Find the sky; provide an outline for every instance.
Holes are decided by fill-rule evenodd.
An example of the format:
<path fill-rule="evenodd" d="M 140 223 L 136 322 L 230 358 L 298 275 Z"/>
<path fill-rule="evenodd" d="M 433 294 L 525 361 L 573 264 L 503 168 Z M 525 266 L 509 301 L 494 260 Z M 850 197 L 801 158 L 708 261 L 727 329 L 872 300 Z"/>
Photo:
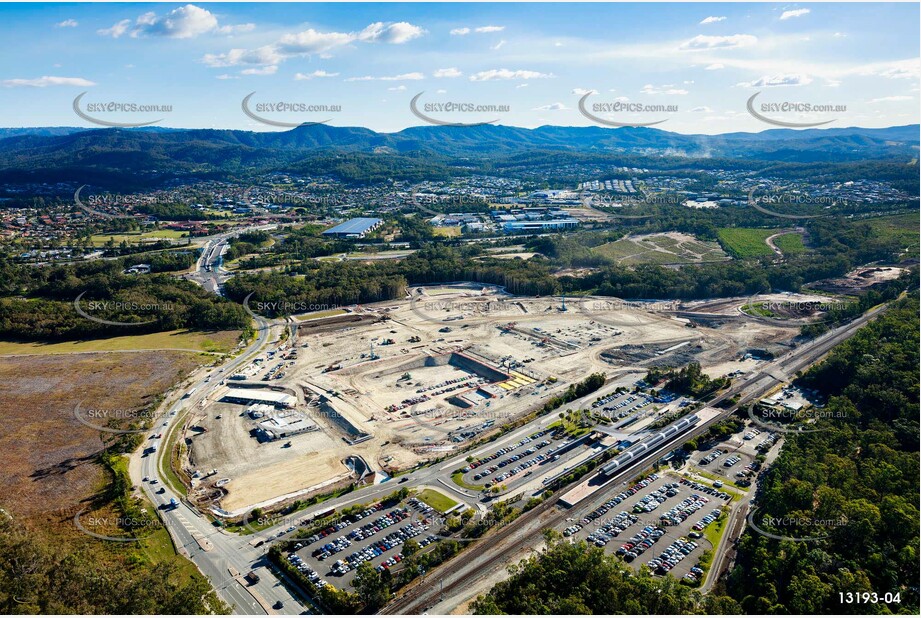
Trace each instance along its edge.
<path fill-rule="evenodd" d="M 279 132 L 281 123 L 318 122 L 390 132 L 434 122 L 470 123 L 491 121 L 521 127 L 657 123 L 656 129 L 709 134 L 777 128 L 747 111 L 748 99 L 762 118 L 805 124 L 824 122 L 823 128 L 892 126 L 919 123 L 919 3 L 539 3 L 366 3 L 195 3 L 114 4 L 0 4 L 0 33 L 5 47 L 0 59 L 0 126 L 96 126 L 96 120 L 181 128 L 220 128 Z M 449 103 L 491 106 L 487 109 L 445 110 Z M 289 104 L 295 109 L 281 112 L 270 105 Z M 83 93 L 76 106 L 92 121 L 78 116 L 73 101 Z M 808 112 L 802 104 L 831 107 Z"/>

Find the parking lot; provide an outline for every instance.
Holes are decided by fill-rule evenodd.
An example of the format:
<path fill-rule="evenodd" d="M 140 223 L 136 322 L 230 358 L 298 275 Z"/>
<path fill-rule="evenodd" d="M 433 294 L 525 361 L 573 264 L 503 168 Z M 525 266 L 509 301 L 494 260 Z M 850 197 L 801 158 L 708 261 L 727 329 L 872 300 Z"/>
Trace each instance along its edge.
<path fill-rule="evenodd" d="M 705 536 L 705 529 L 715 521 L 722 507 L 731 501 L 730 494 L 699 483 L 670 474 L 652 474 L 644 479 L 597 505 L 577 521 L 567 522 L 567 526 L 561 531 L 564 536 L 605 548 L 606 553 L 618 555 L 626 562 L 637 567 L 645 562 L 653 572 L 661 575 L 668 573 L 677 578 L 687 577 L 696 581 L 705 574 L 698 564 L 703 551 L 713 548 Z"/>
<path fill-rule="evenodd" d="M 462 479 L 465 484 L 487 488 L 498 484 L 511 488 L 528 480 L 535 474 L 544 471 L 544 466 L 548 468 L 563 464 L 580 453 L 581 448 L 571 448 L 572 439 L 553 437 L 554 430 L 545 429 L 522 439 L 505 447 L 484 455 L 464 467 Z"/>
<path fill-rule="evenodd" d="M 591 406 L 594 413 L 608 418 L 613 421 L 616 428 L 626 428 L 644 417 L 646 413 L 652 411 L 653 398 L 642 392 L 627 393 L 613 393 L 598 399 Z"/>
<path fill-rule="evenodd" d="M 340 589 L 349 589 L 358 565 L 368 561 L 379 571 L 386 569 L 398 569 L 403 558 L 402 547 L 406 540 L 413 539 L 420 545 L 420 551 L 441 539 L 435 535 L 437 526 L 433 523 L 438 512 L 416 498 L 410 498 L 403 502 L 388 507 L 380 503 L 372 505 L 360 512 L 345 517 L 318 533 L 300 541 L 294 547 L 294 551 L 287 556 L 287 560 L 300 570 L 318 587 L 329 583 Z"/>

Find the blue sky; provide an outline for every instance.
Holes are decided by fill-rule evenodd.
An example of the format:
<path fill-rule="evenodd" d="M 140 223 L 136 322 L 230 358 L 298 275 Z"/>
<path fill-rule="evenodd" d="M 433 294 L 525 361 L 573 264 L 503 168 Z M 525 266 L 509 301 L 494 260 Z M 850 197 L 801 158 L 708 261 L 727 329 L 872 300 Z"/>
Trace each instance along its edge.
<path fill-rule="evenodd" d="M 3 4 L 0 27 L 5 53 L 0 56 L 0 107 L 4 126 L 94 126 L 73 113 L 73 98 L 86 91 L 82 106 L 112 102 L 171 106 L 168 112 L 101 113 L 96 116 L 126 122 L 162 119 L 158 126 L 280 130 L 249 118 L 241 109 L 241 99 L 253 91 L 252 105 L 271 102 L 340 106 L 337 111 L 286 113 L 263 109 L 262 117 L 295 122 L 329 120 L 329 124 L 393 131 L 423 123 L 410 112 L 409 101 L 421 91 L 420 103 L 466 103 L 508 106 L 509 112 L 428 114 L 454 123 L 498 119 L 501 124 L 529 127 L 544 125 L 586 126 L 594 124 L 577 109 L 582 94 L 593 92 L 586 103 L 668 105 L 678 111 L 598 112 L 597 117 L 624 122 L 666 121 L 656 127 L 688 134 L 772 129 L 746 112 L 746 100 L 759 91 L 758 104 L 790 102 L 837 106 L 833 112 L 772 111 L 764 114 L 790 121 L 833 120 L 827 127 L 904 125 L 919 122 L 919 4 L 871 3 L 489 4 L 336 4 L 164 3 L 160 4 Z"/>

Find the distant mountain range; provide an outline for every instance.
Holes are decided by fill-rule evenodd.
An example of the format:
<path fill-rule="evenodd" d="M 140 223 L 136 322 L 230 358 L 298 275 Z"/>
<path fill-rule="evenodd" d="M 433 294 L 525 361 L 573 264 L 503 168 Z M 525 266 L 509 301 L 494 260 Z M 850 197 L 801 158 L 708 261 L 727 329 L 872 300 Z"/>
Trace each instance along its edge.
<path fill-rule="evenodd" d="M 483 158 L 552 151 L 592 154 L 626 154 L 696 158 L 729 158 L 784 162 L 820 162 L 877 159 L 917 158 L 919 146 L 919 124 L 877 129 L 853 128 L 792 130 L 772 129 L 757 133 L 730 133 L 718 135 L 686 135 L 653 128 L 620 128 L 543 126 L 535 129 L 488 125 L 468 127 L 417 126 L 393 133 L 379 133 L 366 128 L 311 125 L 280 132 L 258 132 L 231 130 L 150 128 L 140 129 L 83 129 L 71 127 L 14 128 L 0 129 L 0 171 L 6 177 L 42 170 L 80 169 L 173 172 L 229 171 L 287 164 L 322 154 L 353 153 Z"/>

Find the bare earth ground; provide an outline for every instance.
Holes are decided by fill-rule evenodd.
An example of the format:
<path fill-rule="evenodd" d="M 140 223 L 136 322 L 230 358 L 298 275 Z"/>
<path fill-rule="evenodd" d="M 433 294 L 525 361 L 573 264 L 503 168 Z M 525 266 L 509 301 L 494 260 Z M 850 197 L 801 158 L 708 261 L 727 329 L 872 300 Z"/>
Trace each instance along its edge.
<path fill-rule="evenodd" d="M 193 355 L 177 352 L 132 353 L 0 358 L 0 399 L 3 403 L 2 412 L 3 430 L 0 434 L 0 450 L 4 455 L 4 464 L 0 469 L 0 502 L 6 508 L 27 518 L 40 518 L 53 512 L 72 510 L 97 489 L 104 474 L 93 459 L 103 447 L 99 432 L 78 422 L 73 411 L 79 403 L 82 409 L 129 410 L 138 408 L 155 396 L 171 387 L 181 373 L 188 372 L 195 363 Z"/>
<path fill-rule="evenodd" d="M 356 454 L 375 468 L 403 469 L 463 447 L 465 443 L 449 439 L 449 433 L 479 428 L 487 419 L 499 426 L 531 410 L 594 371 L 614 376 L 637 368 L 637 360 L 653 358 L 678 366 L 696 359 L 712 375 L 750 369 L 753 362 L 740 360 L 749 349 L 786 345 L 800 328 L 762 324 L 738 313 L 748 299 L 724 299 L 710 303 L 697 303 L 693 310 L 711 313 L 715 321 L 689 329 L 687 321 L 658 309 L 620 303 L 615 299 L 566 299 L 566 311 L 560 298 L 511 297 L 492 287 L 443 285 L 413 291 L 417 298 L 351 308 L 351 315 L 299 329 L 296 360 L 285 360 L 285 377 L 265 384 L 283 386 L 298 394 L 298 409 L 312 417 L 321 430 L 291 438 L 292 446 L 284 449 L 283 442 L 259 443 L 250 433 L 256 423 L 241 415 L 246 406 L 221 403 L 207 405 L 195 421 L 208 430 L 193 437 L 193 465 L 202 472 L 218 469 L 217 478 L 231 478 L 219 507 L 236 512 L 340 478 L 347 472 L 342 460 Z M 482 398 L 473 408 L 460 408 L 447 399 L 466 390 L 437 393 L 447 382 L 472 380 L 478 377 L 466 369 L 450 365 L 426 363 L 426 359 L 443 359 L 456 351 L 498 367 L 508 360 L 518 364 L 516 370 L 534 378 L 531 384 L 506 390 L 493 383 L 497 398 Z M 304 395 L 326 395 L 340 414 L 374 437 L 357 445 L 346 443 L 347 433 L 316 405 L 306 405 Z M 279 360 L 267 358 L 247 379 L 259 381 Z M 420 396 L 420 389 L 430 399 L 413 405 L 402 405 L 405 400 Z M 678 352 L 666 355 L 665 351 L 685 343 Z"/>

